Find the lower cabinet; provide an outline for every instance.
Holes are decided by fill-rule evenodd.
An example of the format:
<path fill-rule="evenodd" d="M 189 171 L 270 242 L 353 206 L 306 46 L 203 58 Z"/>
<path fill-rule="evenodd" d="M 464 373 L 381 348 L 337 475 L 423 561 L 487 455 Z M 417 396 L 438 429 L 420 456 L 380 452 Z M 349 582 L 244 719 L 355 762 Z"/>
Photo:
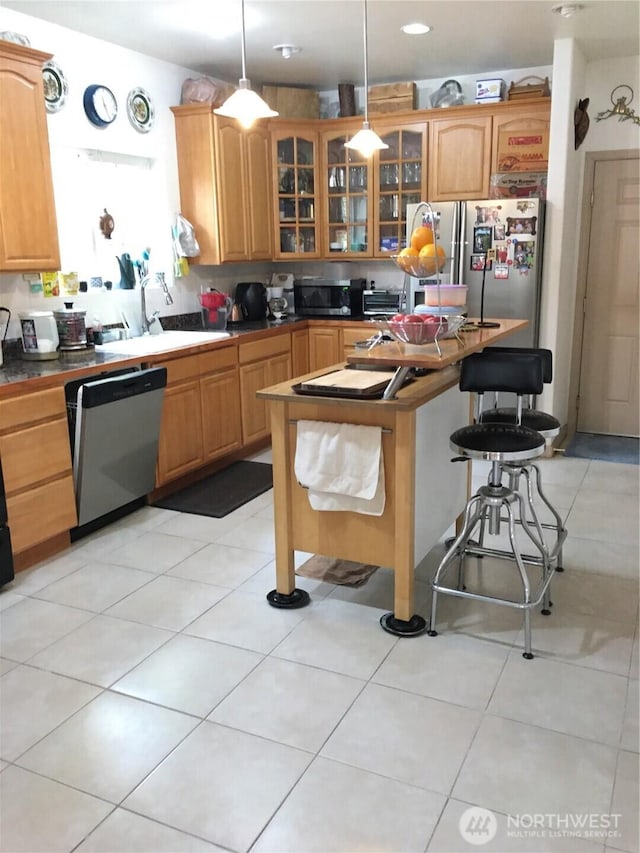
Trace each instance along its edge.
<path fill-rule="evenodd" d="M 342 360 L 341 330 L 337 328 L 310 327 L 309 330 L 309 371 L 316 370 L 333 365 Z"/>
<path fill-rule="evenodd" d="M 64 389 L 61 387 L 0 400 L 0 455 L 2 462 L 8 517 L 14 555 L 66 532 L 77 524 L 77 520 Z"/>
<path fill-rule="evenodd" d="M 310 371 L 309 362 L 309 341 L 308 330 L 306 329 L 292 331 L 291 336 L 292 377 L 297 377 L 305 374 Z"/>
<path fill-rule="evenodd" d="M 289 333 L 239 345 L 241 418 L 243 443 L 248 444 L 270 435 L 269 413 L 266 402 L 256 398 L 256 392 L 261 389 L 290 379 L 292 375 L 291 346 L 291 339 Z"/>
<path fill-rule="evenodd" d="M 241 447 L 240 407 L 238 388 L 237 347 L 231 346 L 213 351 L 166 361 L 168 382 L 164 398 L 158 455 L 156 486 L 162 485 Z"/>

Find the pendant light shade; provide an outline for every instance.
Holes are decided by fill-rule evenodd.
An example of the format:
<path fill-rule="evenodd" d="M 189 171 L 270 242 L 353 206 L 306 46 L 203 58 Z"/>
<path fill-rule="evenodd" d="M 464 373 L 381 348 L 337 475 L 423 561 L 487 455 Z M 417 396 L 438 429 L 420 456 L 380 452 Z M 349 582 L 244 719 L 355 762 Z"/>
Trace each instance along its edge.
<path fill-rule="evenodd" d="M 278 112 L 271 109 L 267 103 L 255 92 L 250 87 L 250 81 L 246 75 L 245 15 L 244 10 L 244 0 L 241 0 L 242 22 L 242 76 L 239 81 L 238 89 L 227 99 L 221 107 L 215 109 L 214 113 L 237 119 L 246 130 L 258 119 L 279 116 Z"/>
<path fill-rule="evenodd" d="M 371 129 L 368 119 L 368 50 L 367 27 L 367 0 L 363 0 L 363 30 L 364 52 L 364 94 L 365 102 L 363 127 L 352 139 L 345 144 L 346 148 L 357 151 L 365 157 L 370 157 L 374 151 L 388 148 L 389 146 L 381 140 L 379 136 Z"/>

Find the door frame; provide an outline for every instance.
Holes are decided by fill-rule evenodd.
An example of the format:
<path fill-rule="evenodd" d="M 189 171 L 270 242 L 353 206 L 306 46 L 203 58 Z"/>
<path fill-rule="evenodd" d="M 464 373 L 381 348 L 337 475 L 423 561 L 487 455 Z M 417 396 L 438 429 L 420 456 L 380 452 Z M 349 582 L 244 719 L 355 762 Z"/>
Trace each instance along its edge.
<path fill-rule="evenodd" d="M 565 444 L 574 436 L 577 426 L 578 402 L 583 343 L 584 315 L 588 270 L 589 240 L 591 234 L 593 205 L 591 200 L 594 186 L 596 165 L 598 161 L 606 161 L 640 159 L 640 149 L 619 149 L 621 150 L 591 151 L 585 153 L 581 210 L 577 272 L 569 387 L 569 400 Z"/>

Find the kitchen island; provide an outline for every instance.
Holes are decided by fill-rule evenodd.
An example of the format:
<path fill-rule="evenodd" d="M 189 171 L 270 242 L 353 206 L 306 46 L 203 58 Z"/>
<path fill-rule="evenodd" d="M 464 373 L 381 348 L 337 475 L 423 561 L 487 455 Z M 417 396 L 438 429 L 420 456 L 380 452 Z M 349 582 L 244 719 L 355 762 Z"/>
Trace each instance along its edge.
<path fill-rule="evenodd" d="M 394 610 L 381 618 L 382 628 L 399 636 L 416 636 L 426 629 L 425 619 L 414 612 L 414 570 L 463 510 L 468 494 L 468 466 L 450 463 L 449 435 L 469 420 L 469 397 L 458 390 L 459 371 L 457 361 L 527 326 L 524 320 L 501 321 L 498 328 L 477 329 L 462 336 L 462 342 L 445 340 L 441 359 L 433 348 L 390 343 L 349 357 L 349 361 L 402 370 L 413 365 L 429 367 L 429 372 L 394 390 L 392 399 L 351 399 L 329 396 L 304 396 L 295 392 L 291 386 L 324 373 L 326 369 L 258 391 L 258 396 L 270 402 L 273 467 L 276 565 L 276 588 L 266 596 L 272 606 L 285 608 L 302 607 L 309 603 L 309 594 L 295 586 L 294 551 L 303 551 L 324 556 L 387 567 L 394 570 Z M 380 517 L 351 512 L 314 511 L 295 475 L 296 427 L 299 420 L 381 426 L 386 496 L 385 510 Z"/>

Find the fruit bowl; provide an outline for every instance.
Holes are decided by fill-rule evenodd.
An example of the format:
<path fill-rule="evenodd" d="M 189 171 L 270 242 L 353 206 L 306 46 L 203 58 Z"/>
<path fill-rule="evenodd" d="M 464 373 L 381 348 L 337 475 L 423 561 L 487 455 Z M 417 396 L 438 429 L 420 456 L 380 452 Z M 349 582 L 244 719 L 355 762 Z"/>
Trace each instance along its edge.
<path fill-rule="evenodd" d="M 380 330 L 389 334 L 393 339 L 402 343 L 420 346 L 435 343 L 446 338 L 456 338 L 460 340 L 457 333 L 466 321 L 466 317 L 461 315 L 452 315 L 436 317 L 429 316 L 425 322 L 424 315 L 406 315 L 404 320 L 400 321 L 391 318 L 374 321 Z M 419 316 L 419 321 L 407 321 L 408 316 Z"/>
<path fill-rule="evenodd" d="M 426 256 L 418 254 L 415 255 L 398 253 L 389 256 L 403 272 L 418 278 L 423 278 L 435 275 L 444 269 L 447 259 L 441 246 L 436 247 L 437 255 Z"/>

